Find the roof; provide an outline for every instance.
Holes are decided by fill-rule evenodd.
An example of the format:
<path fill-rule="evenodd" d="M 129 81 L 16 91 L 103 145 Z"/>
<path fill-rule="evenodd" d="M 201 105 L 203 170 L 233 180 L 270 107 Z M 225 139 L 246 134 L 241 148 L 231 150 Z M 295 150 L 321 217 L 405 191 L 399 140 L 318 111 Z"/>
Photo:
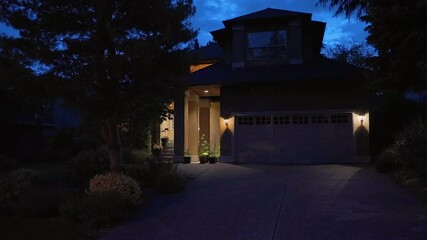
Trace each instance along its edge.
<path fill-rule="evenodd" d="M 223 56 L 223 50 L 217 43 L 213 43 L 203 47 L 201 47 L 192 51 L 191 54 L 192 56 L 196 58 L 197 61 L 202 62 L 207 61 L 218 60 L 222 58 Z"/>
<path fill-rule="evenodd" d="M 266 9 L 255 12 L 241 16 L 231 19 L 224 21 L 223 20 L 224 25 L 228 25 L 230 23 L 237 22 L 241 22 L 253 20 L 264 19 L 280 18 L 291 17 L 311 17 L 312 14 L 308 13 L 298 12 L 279 9 L 270 8 L 266 8 Z"/>
<path fill-rule="evenodd" d="M 322 57 L 317 61 L 303 64 L 287 65 L 275 65 L 253 66 L 247 66 L 241 69 L 233 69 L 230 65 L 223 62 L 219 62 L 208 67 L 193 73 L 188 76 L 189 84 L 193 86 L 214 85 L 231 85 L 248 83 L 271 82 L 301 81 L 306 80 L 338 80 L 361 79 L 363 71 L 360 69 L 351 65 L 323 57 Z"/>

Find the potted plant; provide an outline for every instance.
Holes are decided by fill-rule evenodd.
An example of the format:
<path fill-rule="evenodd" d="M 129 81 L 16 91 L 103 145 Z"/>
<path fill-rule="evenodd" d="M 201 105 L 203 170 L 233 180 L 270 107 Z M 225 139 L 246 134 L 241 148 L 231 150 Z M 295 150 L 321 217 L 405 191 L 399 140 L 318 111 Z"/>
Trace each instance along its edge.
<path fill-rule="evenodd" d="M 213 164 L 217 162 L 220 154 L 219 153 L 219 149 L 217 147 L 216 141 L 214 141 L 213 149 L 214 150 L 209 152 L 208 161 L 211 164 Z"/>
<path fill-rule="evenodd" d="M 201 164 L 203 164 L 207 163 L 207 158 L 209 154 L 209 143 L 205 140 L 205 136 L 204 134 L 200 137 L 199 142 L 199 160 Z"/>
<path fill-rule="evenodd" d="M 163 136 L 162 138 L 161 136 L 161 141 L 163 149 L 164 148 L 166 148 L 169 140 L 169 137 L 167 136 Z"/>
<path fill-rule="evenodd" d="M 191 153 L 189 149 L 187 149 L 184 154 L 184 162 L 182 163 L 187 164 L 191 163 Z"/>
<path fill-rule="evenodd" d="M 166 135 L 165 135 L 161 137 L 161 141 L 163 148 L 166 148 L 169 140 L 169 137 Z M 167 128 L 166 128 L 161 131 L 161 132 L 165 134 L 170 130 Z"/>

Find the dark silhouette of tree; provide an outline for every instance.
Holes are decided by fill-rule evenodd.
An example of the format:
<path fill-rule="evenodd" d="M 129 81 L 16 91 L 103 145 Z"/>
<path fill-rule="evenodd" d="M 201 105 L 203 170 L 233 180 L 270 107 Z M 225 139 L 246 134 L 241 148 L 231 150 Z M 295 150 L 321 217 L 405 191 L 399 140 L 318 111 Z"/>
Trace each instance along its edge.
<path fill-rule="evenodd" d="M 190 27 L 188 18 L 196 12 L 191 0 L 67 0 L 3 0 L 0 4 L 0 21 L 20 31 L 20 37 L 15 39 L 6 39 L 9 51 L 20 54 L 19 65 L 32 70 L 33 75 L 52 84 L 54 92 L 79 108 L 86 118 L 98 124 L 110 156 L 110 169 L 117 172 L 121 167 L 121 142 L 117 127 L 123 123 L 139 121 L 151 122 L 167 114 L 167 106 L 171 101 L 178 78 L 187 71 L 186 58 L 187 47 L 196 34 Z"/>
<path fill-rule="evenodd" d="M 342 44 L 338 44 L 332 47 L 327 49 L 327 56 L 338 61 L 347 63 L 361 68 L 370 70 L 371 68 L 370 61 L 375 55 L 372 48 L 371 50 L 366 44 L 360 43 L 354 43 L 348 46 Z"/>
<path fill-rule="evenodd" d="M 373 62 L 373 76 L 375 80 L 373 86 L 380 89 L 393 89 L 401 91 L 410 90 L 420 91 L 427 89 L 427 43 L 427 27 L 424 23 L 427 10 L 427 0 L 415 0 L 411 1 L 391 0 L 320 0 L 317 4 L 328 5 L 331 7 L 338 7 L 336 14 L 344 13 L 348 17 L 357 12 L 360 19 L 369 25 L 366 29 L 369 34 L 367 40 L 377 51 L 378 55 Z"/>

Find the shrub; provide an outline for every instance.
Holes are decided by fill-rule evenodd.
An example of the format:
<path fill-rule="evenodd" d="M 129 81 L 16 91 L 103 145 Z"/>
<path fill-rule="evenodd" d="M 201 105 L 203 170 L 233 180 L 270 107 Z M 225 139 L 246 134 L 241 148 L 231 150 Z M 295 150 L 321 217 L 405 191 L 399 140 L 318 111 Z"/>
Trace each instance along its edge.
<path fill-rule="evenodd" d="M 375 166 L 378 172 L 389 172 L 397 169 L 399 167 L 398 166 L 394 158 L 393 151 L 391 148 L 387 148 L 380 153 L 376 159 Z"/>
<path fill-rule="evenodd" d="M 61 129 L 52 137 L 48 140 L 47 149 L 47 159 L 52 161 L 63 160 L 67 160 L 71 159 L 72 155 L 73 142 L 74 134 L 74 130 L 72 129 Z"/>
<path fill-rule="evenodd" d="M 16 162 L 13 160 L 9 158 L 2 155 L 0 155 L 0 173 L 6 172 L 12 170 L 16 167 Z"/>
<path fill-rule="evenodd" d="M 56 190 L 52 189 L 34 188 L 24 190 L 14 207 L 15 211 L 20 217 L 40 218 L 56 217 L 59 213 L 59 207 L 62 197 L 60 192 Z"/>
<path fill-rule="evenodd" d="M 423 174 L 425 174 L 427 170 L 427 119 L 419 119 L 410 123 L 403 131 L 398 134 L 395 142 L 392 147 L 393 147 L 393 153 L 396 159 L 398 164 L 404 169 L 411 169 Z"/>
<path fill-rule="evenodd" d="M 13 206 L 17 200 L 22 190 L 32 184 L 36 184 L 40 179 L 41 174 L 37 171 L 29 169 L 22 168 L 13 171 L 7 174 L 2 178 L 0 180 L 0 208 L 9 208 Z"/>
<path fill-rule="evenodd" d="M 96 175 L 90 180 L 90 184 L 89 188 L 91 192 L 104 192 L 115 191 L 121 194 L 125 199 L 134 204 L 136 204 L 141 198 L 141 189 L 137 181 L 128 176 L 120 174 L 114 173 L 108 173 L 104 175 Z"/>
<path fill-rule="evenodd" d="M 162 193 L 175 193 L 180 192 L 184 190 L 186 185 L 186 178 L 178 173 L 176 172 L 164 172 L 166 173 L 161 173 L 157 175 L 155 179 L 154 186 L 156 190 Z"/>
<path fill-rule="evenodd" d="M 95 192 L 75 198 L 70 199 L 63 204 L 60 209 L 61 214 L 72 219 L 80 221 L 95 227 L 107 227 L 122 220 L 130 214 L 131 207 L 126 200 L 123 195 L 117 192 L 111 191 L 109 192 Z"/>
<path fill-rule="evenodd" d="M 100 148 L 96 150 L 88 150 L 80 152 L 74 160 L 71 167 L 69 173 L 68 171 L 67 179 L 70 184 L 75 187 L 87 187 L 88 181 L 89 183 L 90 178 L 97 174 L 101 174 L 107 172 L 109 169 L 109 160 L 105 148 Z"/>
<path fill-rule="evenodd" d="M 136 180 L 140 185 L 140 186 L 147 185 L 150 179 L 150 171 L 149 173 L 148 165 L 144 164 L 123 164 L 122 167 L 123 174 L 124 174 Z"/>

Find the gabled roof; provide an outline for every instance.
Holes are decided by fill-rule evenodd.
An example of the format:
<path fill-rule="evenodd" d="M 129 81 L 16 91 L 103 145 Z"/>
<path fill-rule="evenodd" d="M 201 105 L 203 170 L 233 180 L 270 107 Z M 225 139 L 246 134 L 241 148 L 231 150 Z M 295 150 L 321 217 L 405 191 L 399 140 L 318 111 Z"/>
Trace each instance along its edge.
<path fill-rule="evenodd" d="M 248 21 L 252 20 L 265 19 L 282 18 L 289 17 L 311 17 L 312 14 L 308 13 L 298 12 L 285 10 L 270 8 L 266 8 L 266 9 L 238 17 L 224 21 L 223 20 L 224 25 L 227 25 L 231 23 Z"/>
<path fill-rule="evenodd" d="M 354 66 L 323 57 L 322 56 L 319 60 L 308 63 L 292 65 L 274 65 L 252 66 L 245 66 L 245 68 L 239 69 L 233 69 L 230 65 L 223 62 L 219 62 L 208 67 L 188 75 L 189 85 L 193 86 L 214 85 L 230 85 L 252 83 L 259 83 L 278 82 L 314 80 L 319 81 L 340 80 L 344 81 L 359 80 L 363 78 L 363 70 Z"/>

